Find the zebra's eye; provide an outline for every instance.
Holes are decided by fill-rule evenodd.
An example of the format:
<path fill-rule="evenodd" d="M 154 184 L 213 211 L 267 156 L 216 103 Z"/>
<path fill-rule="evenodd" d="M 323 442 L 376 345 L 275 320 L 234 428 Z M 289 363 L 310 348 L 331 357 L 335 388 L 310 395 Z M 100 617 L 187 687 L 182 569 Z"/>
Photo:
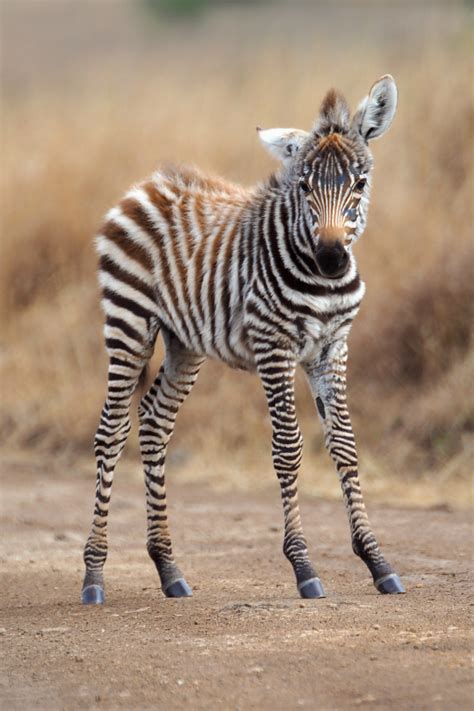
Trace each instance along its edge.
<path fill-rule="evenodd" d="M 312 190 L 311 189 L 307 182 L 305 180 L 301 179 L 300 182 L 300 186 L 303 191 L 303 192 L 308 193 Z"/>
<path fill-rule="evenodd" d="M 363 179 L 358 180 L 354 187 L 354 190 L 358 192 L 362 192 L 364 189 L 366 185 L 367 181 L 365 178 L 361 178 Z"/>

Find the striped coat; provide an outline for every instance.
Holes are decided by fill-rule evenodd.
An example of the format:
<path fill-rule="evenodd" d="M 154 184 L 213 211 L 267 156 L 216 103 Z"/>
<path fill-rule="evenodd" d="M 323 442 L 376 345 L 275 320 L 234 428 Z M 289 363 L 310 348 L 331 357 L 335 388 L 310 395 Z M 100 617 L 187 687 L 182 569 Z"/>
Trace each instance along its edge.
<path fill-rule="evenodd" d="M 272 445 L 273 463 L 280 483 L 285 521 L 283 549 L 293 568 L 301 597 L 324 597 L 323 586 L 309 557 L 298 508 L 297 479 L 302 453 L 302 438 L 295 415 L 294 378 L 297 363 L 305 369 L 325 433 L 327 447 L 336 465 L 349 518 L 354 552 L 368 565 L 380 593 L 404 592 L 401 581 L 383 557 L 368 520 L 359 483 L 357 454 L 345 396 L 347 336 L 365 291 L 351 249 L 365 228 L 372 164 L 368 141 L 387 131 L 395 112 L 397 95 L 394 81 L 388 75 L 377 81 L 352 118 L 344 98 L 334 91 L 328 92 L 313 130 L 280 129 L 258 130 L 264 146 L 283 163 L 283 169 L 261 185 L 248 190 L 191 169 L 166 168 L 133 189 L 109 212 L 97 240 L 102 303 L 105 314 L 105 340 L 109 358 L 108 390 L 95 440 L 97 479 L 93 523 L 84 553 L 86 571 L 82 594 L 83 603 L 104 602 L 103 568 L 107 553 L 107 518 L 114 470 L 130 429 L 129 410 L 133 394 L 152 353 L 159 331 L 164 339 L 167 357 L 140 405 L 140 444 L 145 473 L 148 529 L 147 549 L 157 568 L 165 595 L 175 597 L 191 595 L 191 590 L 174 559 L 168 525 L 164 468 L 167 448 L 180 407 L 191 390 L 205 357 L 220 359 L 231 366 L 259 373 L 266 395 L 273 428 Z"/>

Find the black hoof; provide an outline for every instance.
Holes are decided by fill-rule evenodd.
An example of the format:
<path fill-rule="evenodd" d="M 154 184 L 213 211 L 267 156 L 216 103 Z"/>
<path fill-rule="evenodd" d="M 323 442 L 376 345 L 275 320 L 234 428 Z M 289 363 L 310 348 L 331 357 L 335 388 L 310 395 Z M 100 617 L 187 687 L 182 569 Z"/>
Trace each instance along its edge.
<path fill-rule="evenodd" d="M 404 587 L 398 575 L 393 573 L 376 580 L 374 584 L 378 591 L 383 594 L 402 594 L 406 592 Z"/>
<path fill-rule="evenodd" d="M 298 585 L 298 590 L 302 598 L 313 599 L 318 598 L 322 598 L 326 597 L 323 587 L 319 578 L 312 578 L 299 584 Z"/>
<path fill-rule="evenodd" d="M 167 597 L 172 597 L 176 598 L 181 597 L 188 597 L 192 596 L 192 591 L 190 587 L 184 578 L 179 578 L 171 583 L 167 586 L 162 588 L 164 593 Z"/>
<path fill-rule="evenodd" d="M 82 591 L 81 598 L 82 604 L 103 604 L 105 601 L 105 597 L 104 590 L 101 586 L 94 584 L 86 586 Z"/>

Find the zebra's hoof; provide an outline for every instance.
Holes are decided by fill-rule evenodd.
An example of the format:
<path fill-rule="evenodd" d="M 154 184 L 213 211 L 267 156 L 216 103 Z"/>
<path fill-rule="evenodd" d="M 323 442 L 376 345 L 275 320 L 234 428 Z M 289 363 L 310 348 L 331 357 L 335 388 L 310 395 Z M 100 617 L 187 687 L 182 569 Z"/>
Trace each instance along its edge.
<path fill-rule="evenodd" d="M 402 594 L 406 592 L 401 580 L 397 574 L 393 573 L 381 578 L 375 581 L 374 585 L 380 593 L 385 594 Z"/>
<path fill-rule="evenodd" d="M 312 599 L 319 598 L 325 598 L 326 596 L 321 582 L 319 578 L 312 578 L 299 584 L 298 585 L 298 590 L 302 598 Z"/>
<path fill-rule="evenodd" d="M 180 598 L 179 597 L 192 597 L 192 590 L 184 578 L 179 578 L 171 583 L 167 586 L 163 588 L 163 593 L 168 597 Z"/>
<path fill-rule="evenodd" d="M 91 604 L 102 604 L 105 602 L 105 598 L 104 589 L 100 586 L 96 584 L 92 584 L 87 586 L 82 590 L 81 597 L 82 604 L 90 605 Z"/>

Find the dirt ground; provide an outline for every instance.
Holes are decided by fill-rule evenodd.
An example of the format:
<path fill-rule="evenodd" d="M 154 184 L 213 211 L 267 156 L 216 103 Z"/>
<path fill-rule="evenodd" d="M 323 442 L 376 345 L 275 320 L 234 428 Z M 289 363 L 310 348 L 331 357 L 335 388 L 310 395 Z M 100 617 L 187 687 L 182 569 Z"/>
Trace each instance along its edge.
<path fill-rule="evenodd" d="M 117 473 L 110 522 L 110 551 L 106 569 L 106 605 L 101 608 L 81 607 L 79 599 L 82 576 L 82 548 L 90 520 L 94 479 L 91 465 L 60 466 L 49 461 L 5 459 L 2 466 L 2 592 L 0 641 L 3 649 L 1 696 L 3 709 L 284 709 L 303 708 L 323 710 L 358 708 L 437 709 L 471 709 L 473 690 L 471 616 L 474 603 L 471 585 L 471 515 L 442 509 L 424 511 L 370 506 L 373 524 L 385 551 L 406 583 L 407 595 L 390 597 L 377 594 L 362 563 L 351 554 L 343 503 L 303 499 L 302 509 L 309 546 L 328 595 L 323 601 L 302 601 L 297 595 L 290 567 L 281 554 L 281 514 L 278 490 L 253 496 L 219 493 L 169 482 L 169 495 L 176 556 L 194 590 L 193 599 L 165 600 L 144 547 L 145 518 L 142 483 L 122 463 Z"/>

